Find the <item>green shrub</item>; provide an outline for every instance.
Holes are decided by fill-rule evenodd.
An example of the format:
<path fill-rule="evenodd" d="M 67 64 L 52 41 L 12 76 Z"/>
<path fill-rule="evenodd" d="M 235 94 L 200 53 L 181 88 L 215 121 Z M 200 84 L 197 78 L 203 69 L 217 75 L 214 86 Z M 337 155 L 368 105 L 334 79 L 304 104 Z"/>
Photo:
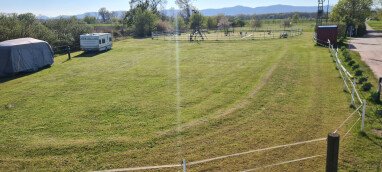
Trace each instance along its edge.
<path fill-rule="evenodd" d="M 376 90 L 374 93 L 373 91 L 370 97 L 371 100 L 376 103 L 380 103 L 380 96 L 378 92 Z"/>
<path fill-rule="evenodd" d="M 376 110 L 376 115 L 380 117 L 382 117 L 382 110 Z"/>
<path fill-rule="evenodd" d="M 347 50 L 346 46 L 342 46 L 341 49 L 342 52 L 347 51 Z"/>
<path fill-rule="evenodd" d="M 345 62 L 348 62 L 352 60 L 351 56 L 349 55 L 351 54 L 346 54 L 348 55 L 344 55 L 345 59 Z"/>
<path fill-rule="evenodd" d="M 368 81 L 368 78 L 366 77 L 361 77 L 358 79 L 358 83 L 361 84 L 362 84 Z"/>
<path fill-rule="evenodd" d="M 353 66 L 355 63 L 356 62 L 352 60 L 351 59 L 348 63 L 349 66 Z"/>
<path fill-rule="evenodd" d="M 358 64 L 356 64 L 352 66 L 352 69 L 355 70 L 360 68 L 360 65 Z"/>
<path fill-rule="evenodd" d="M 355 72 L 355 76 L 362 76 L 363 75 L 363 71 L 359 69 Z"/>
<path fill-rule="evenodd" d="M 372 87 L 372 84 L 368 82 L 364 83 L 362 86 L 362 90 L 365 91 L 370 91 Z"/>

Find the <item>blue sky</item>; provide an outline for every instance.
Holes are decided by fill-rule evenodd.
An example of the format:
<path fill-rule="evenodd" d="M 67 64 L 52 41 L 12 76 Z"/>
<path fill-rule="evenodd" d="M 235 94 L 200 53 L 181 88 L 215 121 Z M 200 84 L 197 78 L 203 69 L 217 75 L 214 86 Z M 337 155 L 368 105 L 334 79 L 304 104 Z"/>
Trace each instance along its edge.
<path fill-rule="evenodd" d="M 104 7 L 111 11 L 124 10 L 128 10 L 129 6 L 128 0 L 0 0 L 1 3 L 0 8 L 0 12 L 7 13 L 20 13 L 31 12 L 37 15 L 57 16 L 60 15 L 70 15 L 81 14 L 87 12 L 91 12 L 98 11 L 99 8 Z M 230 7 L 238 5 L 253 7 L 273 5 L 280 4 L 300 6 L 313 6 L 317 5 L 317 0 L 195 0 L 194 5 L 199 9 Z M 176 7 L 174 3 L 175 0 L 167 0 L 167 8 Z M 329 4 L 334 4 L 338 2 L 338 0 L 331 0 Z"/>

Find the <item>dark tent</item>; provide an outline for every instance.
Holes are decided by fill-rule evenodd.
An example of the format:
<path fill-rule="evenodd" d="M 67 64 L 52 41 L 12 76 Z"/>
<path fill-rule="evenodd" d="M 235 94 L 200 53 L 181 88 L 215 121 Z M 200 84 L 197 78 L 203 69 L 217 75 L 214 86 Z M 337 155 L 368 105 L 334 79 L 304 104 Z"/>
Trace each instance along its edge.
<path fill-rule="evenodd" d="M 50 66 L 53 64 L 53 58 L 54 54 L 52 48 L 47 42 L 31 38 L 20 38 L 22 39 L 17 39 L 0 42 L 0 77 L 9 76 L 19 73 L 24 72 L 35 72 L 42 68 Z"/>

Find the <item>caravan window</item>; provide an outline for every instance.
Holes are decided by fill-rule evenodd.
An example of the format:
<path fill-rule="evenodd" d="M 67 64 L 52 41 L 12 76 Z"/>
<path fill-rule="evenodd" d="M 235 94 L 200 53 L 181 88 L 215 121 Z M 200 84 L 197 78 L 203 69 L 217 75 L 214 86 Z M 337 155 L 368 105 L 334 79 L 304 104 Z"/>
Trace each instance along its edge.
<path fill-rule="evenodd" d="M 110 36 L 109 38 L 109 42 L 112 42 L 112 38 Z"/>
<path fill-rule="evenodd" d="M 102 39 L 102 43 L 104 44 L 105 43 L 105 39 Z"/>
<path fill-rule="evenodd" d="M 99 44 L 101 44 L 101 40 L 99 40 Z"/>

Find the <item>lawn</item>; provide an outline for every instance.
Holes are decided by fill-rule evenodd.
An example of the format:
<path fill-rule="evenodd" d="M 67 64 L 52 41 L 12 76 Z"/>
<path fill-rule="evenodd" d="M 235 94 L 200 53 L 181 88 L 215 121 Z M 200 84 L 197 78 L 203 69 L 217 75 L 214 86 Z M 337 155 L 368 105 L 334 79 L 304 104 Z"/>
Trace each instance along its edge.
<path fill-rule="evenodd" d="M 382 21 L 377 21 L 371 20 L 366 23 L 375 30 L 381 31 L 382 29 Z"/>
<path fill-rule="evenodd" d="M 349 107 L 350 98 L 342 90 L 342 83 L 326 48 L 316 47 L 311 39 L 313 33 L 304 33 L 304 35 L 288 39 L 194 43 L 180 42 L 178 62 L 175 42 L 149 39 L 128 39 L 114 43 L 113 50 L 90 57 L 84 57 L 78 52 L 72 60 L 66 62 L 66 56 L 57 57 L 52 67 L 37 73 L 7 81 L 0 83 L 0 135 L 0 171 L 83 171 L 170 164 L 178 164 L 184 157 L 188 162 L 256 149 L 321 138 L 334 131 L 348 116 L 351 111 Z M 241 171 L 280 162 L 326 153 L 326 143 L 323 141 L 234 157 L 194 166 L 188 170 L 195 171 Z M 321 170 L 325 169 L 325 157 L 321 157 L 266 169 L 271 171 Z M 340 134 L 345 134 L 354 120 L 340 130 Z M 357 156 L 344 147 L 342 151 L 350 156 Z M 351 168 L 348 163 L 341 163 L 341 168 Z M 364 169 L 370 169 L 369 162 L 365 162 Z"/>

